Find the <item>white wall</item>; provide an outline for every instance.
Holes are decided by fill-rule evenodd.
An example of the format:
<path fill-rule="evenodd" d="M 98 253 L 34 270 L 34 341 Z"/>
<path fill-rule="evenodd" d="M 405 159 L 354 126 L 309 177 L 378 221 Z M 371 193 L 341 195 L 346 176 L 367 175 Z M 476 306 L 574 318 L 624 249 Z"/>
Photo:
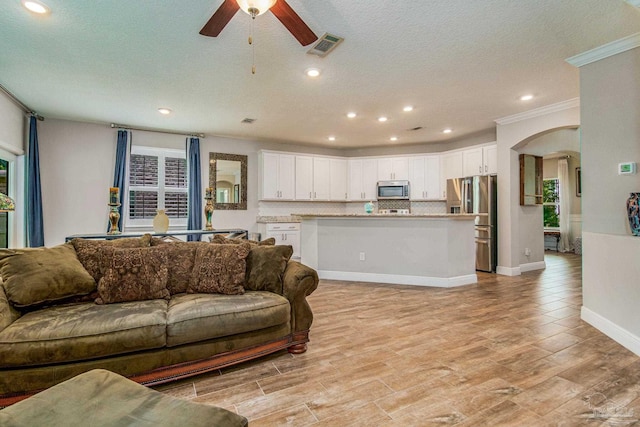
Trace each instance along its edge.
<path fill-rule="evenodd" d="M 638 260 L 640 252 L 640 238 L 631 236 L 625 209 L 625 202 L 630 192 L 640 191 L 640 175 L 618 176 L 616 170 L 618 163 L 627 161 L 640 162 L 640 79 L 640 47 L 632 49 L 580 67 L 580 81 L 582 105 L 583 250 L 583 301 L 582 318 L 636 353 L 640 355 L 640 311 L 638 305 L 640 298 L 640 270 Z"/>
<path fill-rule="evenodd" d="M 529 270 L 533 266 L 544 268 L 544 258 L 543 241 L 541 241 L 537 230 L 530 232 L 521 230 L 533 227 L 542 222 L 541 211 L 537 213 L 519 205 L 519 150 L 532 139 L 557 129 L 578 127 L 580 123 L 580 112 L 577 99 L 531 111 L 527 113 L 498 120 L 496 129 L 498 152 L 498 225 L 499 229 L 498 244 L 498 273 L 508 275 L 520 275 L 525 248 L 529 248 L 533 251 L 530 257 L 525 257 Z M 536 210 L 541 207 L 531 207 Z M 535 216 L 540 217 L 540 222 Z"/>

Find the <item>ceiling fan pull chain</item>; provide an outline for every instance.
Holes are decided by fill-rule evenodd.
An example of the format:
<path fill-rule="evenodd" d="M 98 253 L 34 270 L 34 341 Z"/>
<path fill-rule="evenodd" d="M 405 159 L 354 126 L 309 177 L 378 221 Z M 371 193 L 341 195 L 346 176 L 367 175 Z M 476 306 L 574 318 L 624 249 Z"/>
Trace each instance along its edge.
<path fill-rule="evenodd" d="M 253 14 L 252 13 L 251 27 L 249 41 L 250 46 L 251 44 L 252 50 L 252 74 L 256 74 L 255 59 L 255 46 L 253 42 L 253 33 L 255 17 L 257 15 Z"/>

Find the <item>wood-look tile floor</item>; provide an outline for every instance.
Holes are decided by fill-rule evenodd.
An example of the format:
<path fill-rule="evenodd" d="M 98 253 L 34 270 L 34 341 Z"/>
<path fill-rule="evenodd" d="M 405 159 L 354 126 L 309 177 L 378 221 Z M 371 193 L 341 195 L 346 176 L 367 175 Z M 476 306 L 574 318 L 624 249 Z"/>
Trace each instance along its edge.
<path fill-rule="evenodd" d="M 479 284 L 449 289 L 351 282 L 323 281 L 309 300 L 314 312 L 311 341 L 305 354 L 293 355 L 283 352 L 217 372 L 160 388 L 166 394 L 223 407 L 246 416 L 252 426 L 542 426 L 640 426 L 640 358 L 580 320 L 581 294 L 581 256 L 549 254 L 545 257 L 547 269 L 512 277 L 479 273 Z"/>

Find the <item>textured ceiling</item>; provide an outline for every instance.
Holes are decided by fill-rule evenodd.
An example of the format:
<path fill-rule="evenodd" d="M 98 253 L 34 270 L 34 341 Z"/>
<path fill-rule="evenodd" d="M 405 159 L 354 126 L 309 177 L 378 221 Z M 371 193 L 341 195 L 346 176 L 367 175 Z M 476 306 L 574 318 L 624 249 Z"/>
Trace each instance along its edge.
<path fill-rule="evenodd" d="M 328 31 L 346 40 L 324 59 L 309 54 L 270 12 L 256 18 L 254 27 L 256 74 L 251 75 L 252 53 L 247 43 L 251 22 L 249 16 L 239 11 L 216 39 L 197 34 L 223 0 L 145 0 L 127 1 L 45 0 L 52 12 L 47 16 L 35 16 L 24 9 L 18 0 L 0 2 L 0 83 L 27 105 L 46 117 L 130 125 L 252 139 L 352 148 L 389 145 L 389 137 L 398 136 L 397 144 L 445 141 L 493 128 L 495 119 L 579 96 L 578 70 L 566 63 L 566 58 L 640 31 L 640 10 L 621 0 L 287 0 L 318 36 Z M 321 76 L 312 80 L 303 74 L 309 66 L 322 69 Z M 518 96 L 532 92 L 537 98 L 528 102 L 519 101 Z M 158 107 L 172 108 L 173 114 L 164 117 L 157 112 Z M 347 111 L 358 111 L 357 119 L 346 119 Z M 401 108 L 410 103 L 416 110 L 405 114 Z M 240 123 L 246 117 L 258 119 L 251 125 Z M 386 123 L 377 123 L 379 114 L 390 117 Z M 455 129 L 449 136 L 440 132 L 446 126 Z"/>

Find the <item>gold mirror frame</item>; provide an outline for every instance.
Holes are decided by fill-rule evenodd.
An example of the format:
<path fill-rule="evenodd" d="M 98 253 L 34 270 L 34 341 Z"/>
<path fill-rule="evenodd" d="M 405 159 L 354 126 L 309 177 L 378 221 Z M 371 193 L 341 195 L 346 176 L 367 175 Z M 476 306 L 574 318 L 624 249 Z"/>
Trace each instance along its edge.
<path fill-rule="evenodd" d="M 229 154 L 223 153 L 216 153 L 210 152 L 209 157 L 209 187 L 211 187 L 213 191 L 214 203 L 214 208 L 218 210 L 247 210 L 247 168 L 248 156 L 244 155 Z M 215 199 L 217 195 L 217 160 L 240 161 L 240 166 L 241 178 L 239 195 L 241 200 L 237 203 L 218 203 Z"/>

